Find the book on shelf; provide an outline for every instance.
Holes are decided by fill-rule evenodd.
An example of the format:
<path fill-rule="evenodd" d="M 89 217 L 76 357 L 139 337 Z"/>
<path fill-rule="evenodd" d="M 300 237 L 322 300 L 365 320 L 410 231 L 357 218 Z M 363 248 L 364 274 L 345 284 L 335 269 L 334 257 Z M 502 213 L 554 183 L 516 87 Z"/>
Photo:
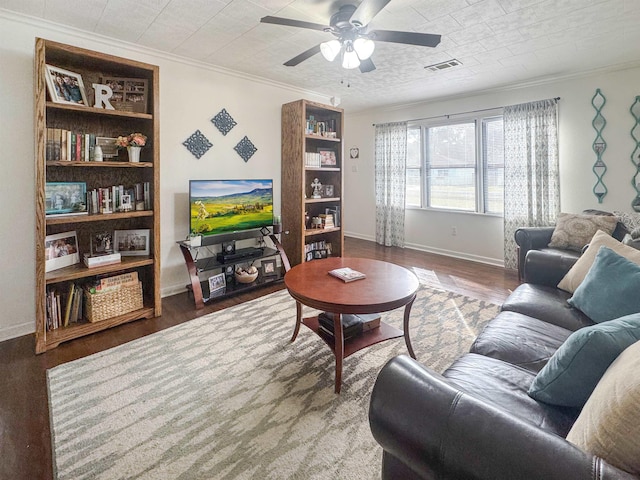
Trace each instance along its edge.
<path fill-rule="evenodd" d="M 107 187 L 103 187 L 95 188 L 87 192 L 87 198 L 86 202 L 89 214 L 109 214 L 115 212 L 127 212 L 133 210 L 151 210 L 150 182 L 136 183 L 131 187 L 126 187 L 123 185 L 114 185 Z"/>
<path fill-rule="evenodd" d="M 107 292 L 117 290 L 122 287 L 133 286 L 137 285 L 139 281 L 137 271 L 133 271 L 113 276 L 108 276 L 96 279 L 93 285 L 89 286 L 90 293 L 96 293 Z"/>
<path fill-rule="evenodd" d="M 46 320 L 45 325 L 46 331 L 52 331 L 62 327 L 66 327 L 73 323 L 77 323 L 82 317 L 82 307 L 83 289 L 74 282 L 70 282 L 67 288 L 66 293 L 55 288 L 48 289 L 46 295 Z"/>
<path fill-rule="evenodd" d="M 350 282 L 366 278 L 366 275 L 363 273 L 352 269 L 348 267 L 341 268 L 335 269 L 328 272 L 329 274 L 346 282 Z"/>
<path fill-rule="evenodd" d="M 121 262 L 121 255 L 118 251 L 113 253 L 97 254 L 91 255 L 86 253 L 83 258 L 84 263 L 88 268 L 92 268 L 102 266 L 119 263 Z"/>
<path fill-rule="evenodd" d="M 329 213 L 325 213 L 327 214 L 320 214 L 319 216 L 321 220 L 323 228 L 326 229 L 335 227 L 333 216 L 333 214 Z"/>
<path fill-rule="evenodd" d="M 59 128 L 46 127 L 45 157 L 46 161 L 90 161 L 94 160 L 94 153 L 96 142 L 96 134 L 92 133 L 82 133 Z"/>

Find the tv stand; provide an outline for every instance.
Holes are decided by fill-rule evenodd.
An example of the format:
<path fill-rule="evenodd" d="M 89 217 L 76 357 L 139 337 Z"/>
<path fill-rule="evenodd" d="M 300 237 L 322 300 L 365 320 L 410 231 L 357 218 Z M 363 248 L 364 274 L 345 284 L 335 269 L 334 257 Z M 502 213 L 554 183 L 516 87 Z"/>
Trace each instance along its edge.
<path fill-rule="evenodd" d="M 274 233 L 269 232 L 261 237 L 271 239 L 274 248 L 250 247 L 239 249 L 234 253 L 223 255 L 222 252 L 212 256 L 199 257 L 200 251 L 207 251 L 209 246 L 216 244 L 208 241 L 206 245 L 195 247 L 185 240 L 177 242 L 183 254 L 191 282 L 186 288 L 193 294 L 196 309 L 202 309 L 207 303 L 275 282 L 282 282 L 284 276 L 282 269 L 287 272 L 290 267 L 289 261 L 280 242 Z M 228 279 L 225 288 L 210 293 L 208 280 L 200 281 L 199 273 L 211 271 L 225 274 L 230 267 L 233 272 L 235 264 L 254 262 L 259 259 L 266 260 L 280 255 L 282 263 L 282 268 L 275 267 L 275 271 L 267 275 L 259 268 L 258 278 L 250 284 L 244 284 L 236 282 L 233 273 L 227 275 Z"/>
<path fill-rule="evenodd" d="M 265 249 L 256 247 L 248 247 L 246 248 L 239 249 L 232 253 L 228 253 L 220 252 L 217 255 L 217 260 L 222 263 L 235 262 L 233 261 L 242 263 L 244 261 L 255 258 L 259 258 L 263 256 Z"/>

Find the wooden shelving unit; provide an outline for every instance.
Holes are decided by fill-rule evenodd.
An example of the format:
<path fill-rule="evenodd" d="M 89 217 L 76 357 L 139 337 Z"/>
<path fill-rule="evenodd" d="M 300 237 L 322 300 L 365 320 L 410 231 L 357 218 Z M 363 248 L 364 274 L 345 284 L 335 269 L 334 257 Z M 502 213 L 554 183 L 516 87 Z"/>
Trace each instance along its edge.
<path fill-rule="evenodd" d="M 282 244 L 292 266 L 305 261 L 305 244 L 323 240 L 331 243 L 331 256 L 342 256 L 344 247 L 342 204 L 344 155 L 343 150 L 343 110 L 335 107 L 305 100 L 300 100 L 282 105 L 281 131 L 282 137 L 282 167 L 281 196 L 286 205 L 282 210 Z M 305 229 L 305 213 L 311 217 L 326 213 L 327 208 L 338 209 L 340 226 L 323 229 Z M 328 166 L 305 166 L 305 154 L 309 152 L 318 152 L 320 148 L 335 151 L 336 165 Z M 315 121 L 332 125 L 335 132 L 335 138 L 307 132 L 307 122 L 312 116 Z M 316 199 L 312 198 L 312 183 L 315 177 L 324 185 L 334 185 L 333 196 Z"/>
<path fill-rule="evenodd" d="M 61 343 L 137 319 L 161 316 L 160 270 L 159 153 L 159 70 L 157 66 L 100 53 L 39 38 L 35 47 L 35 83 L 36 243 L 36 354 L 56 347 Z M 58 289 L 64 295 L 69 282 L 89 282 L 101 276 L 136 271 L 143 287 L 143 308 L 94 323 L 84 321 L 47 331 L 46 310 L 46 296 L 49 288 Z M 45 273 L 45 239 L 47 235 L 71 231 L 76 231 L 80 256 L 89 251 L 90 237 L 97 232 L 136 229 L 151 229 L 149 255 L 142 256 L 122 257 L 121 263 L 88 269 L 81 263 Z M 56 103 L 48 100 L 46 80 L 46 65 L 50 65 L 82 75 L 89 106 L 94 104 L 93 83 L 100 83 L 102 78 L 112 77 L 144 78 L 148 83 L 147 113 L 139 113 Z M 130 187 L 137 183 L 149 183 L 151 198 L 151 209 L 125 212 L 71 216 L 46 215 L 45 182 L 70 182 L 86 182 L 87 190 L 118 185 Z M 139 164 L 126 161 L 46 161 L 47 128 L 57 128 L 109 137 L 141 132 L 149 137 Z"/>

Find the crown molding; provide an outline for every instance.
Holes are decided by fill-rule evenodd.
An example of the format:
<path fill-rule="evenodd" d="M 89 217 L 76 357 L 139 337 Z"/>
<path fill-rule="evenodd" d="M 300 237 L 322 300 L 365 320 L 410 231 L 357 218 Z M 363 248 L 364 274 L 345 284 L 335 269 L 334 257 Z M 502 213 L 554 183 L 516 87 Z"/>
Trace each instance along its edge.
<path fill-rule="evenodd" d="M 124 49 L 134 53 L 156 57 L 166 60 L 218 73 L 230 77 L 248 80 L 253 82 L 294 92 L 304 98 L 310 96 L 326 99 L 324 103 L 329 103 L 331 95 L 321 93 L 301 88 L 288 84 L 210 64 L 178 55 L 120 40 L 100 34 L 60 24 L 44 19 L 0 8 L 0 18 L 38 28 L 44 28 L 63 35 L 72 36 L 83 40 L 113 48 Z"/>

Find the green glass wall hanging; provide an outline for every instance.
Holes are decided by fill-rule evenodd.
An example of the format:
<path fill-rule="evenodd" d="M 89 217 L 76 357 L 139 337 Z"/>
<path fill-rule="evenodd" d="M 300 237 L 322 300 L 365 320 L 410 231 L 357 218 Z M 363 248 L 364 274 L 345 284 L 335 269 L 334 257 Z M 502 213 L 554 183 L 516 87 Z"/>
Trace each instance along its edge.
<path fill-rule="evenodd" d="M 631 161 L 635 168 L 635 172 L 631 181 L 632 185 L 636 191 L 636 195 L 632 202 L 632 206 L 635 211 L 640 211 L 640 177 L 639 179 L 640 171 L 640 96 L 636 96 L 635 101 L 630 108 L 630 112 L 635 121 L 634 125 L 630 132 L 631 136 L 635 143 L 635 147 L 631 154 Z"/>
<path fill-rule="evenodd" d="M 598 199 L 600 204 L 608 191 L 603 181 L 604 174 L 606 173 L 607 168 L 602 159 L 602 155 L 606 148 L 607 144 L 602 136 L 602 132 L 606 125 L 606 121 L 601 112 L 607 100 L 598 88 L 591 101 L 592 106 L 596 109 L 596 114 L 592 122 L 592 126 L 596 131 L 596 137 L 592 145 L 593 150 L 596 154 L 596 161 L 593 166 L 592 169 L 597 178 L 597 181 L 593 188 L 593 192 Z"/>

